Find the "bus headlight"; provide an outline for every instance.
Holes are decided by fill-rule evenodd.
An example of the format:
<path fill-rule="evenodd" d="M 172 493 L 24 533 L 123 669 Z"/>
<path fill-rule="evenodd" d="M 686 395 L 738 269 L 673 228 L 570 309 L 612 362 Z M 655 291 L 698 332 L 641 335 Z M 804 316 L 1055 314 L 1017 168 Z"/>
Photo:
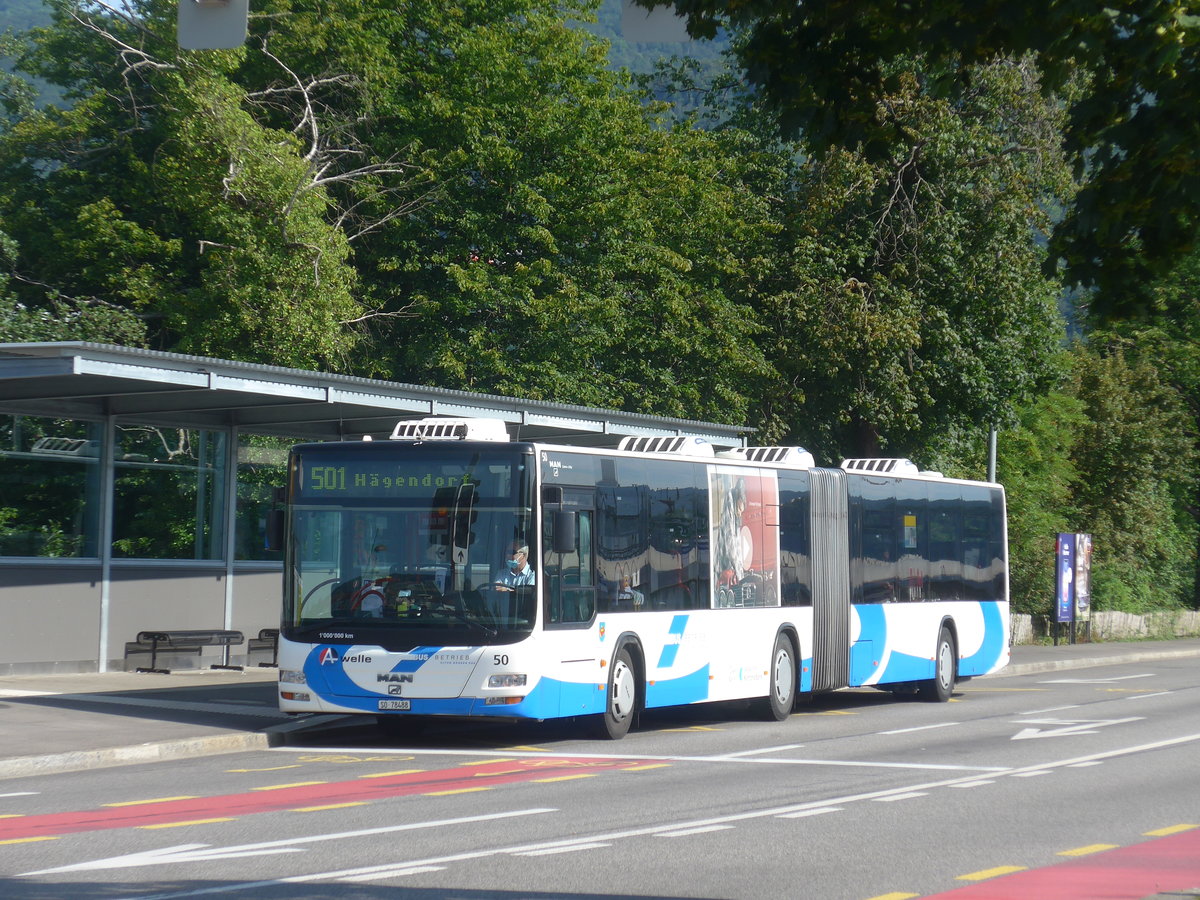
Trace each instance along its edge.
<path fill-rule="evenodd" d="M 501 688 L 524 687 L 527 682 L 527 674 L 495 674 L 488 677 L 488 688 Z"/>
<path fill-rule="evenodd" d="M 306 684 L 306 676 L 302 671 L 294 670 L 280 670 L 278 674 L 279 676 L 279 681 L 292 684 Z"/>

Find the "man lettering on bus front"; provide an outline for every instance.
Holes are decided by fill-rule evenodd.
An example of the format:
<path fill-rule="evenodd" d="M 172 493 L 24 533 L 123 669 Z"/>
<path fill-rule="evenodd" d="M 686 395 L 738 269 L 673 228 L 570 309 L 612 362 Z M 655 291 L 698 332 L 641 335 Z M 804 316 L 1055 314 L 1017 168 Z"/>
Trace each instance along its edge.
<path fill-rule="evenodd" d="M 517 586 L 532 586 L 536 584 L 536 575 L 528 561 L 529 548 L 526 544 L 519 542 L 514 542 L 506 560 L 506 569 L 501 576 L 495 579 L 493 586 L 496 590 L 510 592 L 514 591 Z"/>

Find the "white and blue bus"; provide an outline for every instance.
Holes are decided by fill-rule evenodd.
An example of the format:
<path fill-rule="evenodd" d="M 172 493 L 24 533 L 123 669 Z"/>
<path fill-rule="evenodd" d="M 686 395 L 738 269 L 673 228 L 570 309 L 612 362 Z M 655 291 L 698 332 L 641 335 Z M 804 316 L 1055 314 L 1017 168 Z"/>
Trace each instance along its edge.
<path fill-rule="evenodd" d="M 907 460 L 847 460 L 838 468 L 821 468 L 800 448 L 744 448 L 720 451 L 694 438 L 624 438 L 618 450 L 513 442 L 500 421 L 431 419 L 400 423 L 390 440 L 304 444 L 291 453 L 285 529 L 284 603 L 279 654 L 281 710 L 370 714 L 387 730 L 402 733 L 428 716 L 514 717 L 539 720 L 585 716 L 600 736 L 622 738 L 641 709 L 753 698 L 767 717 L 782 721 L 803 696 L 854 686 L 872 686 L 946 701 L 959 680 L 998 671 L 1010 658 L 1005 503 L 1002 487 L 921 472 Z"/>

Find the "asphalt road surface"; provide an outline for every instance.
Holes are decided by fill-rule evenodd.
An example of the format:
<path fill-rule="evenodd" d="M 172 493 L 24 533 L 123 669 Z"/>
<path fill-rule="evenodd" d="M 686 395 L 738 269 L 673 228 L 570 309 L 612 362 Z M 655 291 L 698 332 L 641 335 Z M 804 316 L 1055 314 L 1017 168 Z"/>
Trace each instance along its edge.
<path fill-rule="evenodd" d="M 322 729 L 285 748 L 0 781 L 0 896 L 10 900 L 201 897 L 425 900 L 429 898 L 811 898 L 819 900 L 1040 897 L 1125 900 L 1200 886 L 1200 658 L 976 680 L 960 686 L 950 704 L 922 703 L 871 690 L 849 690 L 819 699 L 781 723 L 763 721 L 746 705 L 707 706 L 644 716 L 638 729 L 617 743 L 583 740 L 572 723 L 512 724 L 454 722 L 433 725 L 417 738 L 386 738 L 369 725 Z"/>

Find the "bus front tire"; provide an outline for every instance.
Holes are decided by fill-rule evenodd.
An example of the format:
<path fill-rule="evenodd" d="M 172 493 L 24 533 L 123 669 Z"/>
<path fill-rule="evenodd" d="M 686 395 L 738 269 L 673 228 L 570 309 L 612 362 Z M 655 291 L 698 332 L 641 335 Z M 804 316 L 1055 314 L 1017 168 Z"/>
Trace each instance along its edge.
<path fill-rule="evenodd" d="M 796 699 L 797 670 L 794 647 L 786 634 L 778 634 L 772 653 L 769 674 L 769 693 L 763 706 L 764 714 L 769 721 L 784 721 L 790 716 Z"/>
<path fill-rule="evenodd" d="M 918 685 L 918 692 L 921 698 L 931 702 L 946 702 L 951 698 L 956 681 L 956 652 L 953 638 L 948 628 L 944 626 L 940 630 L 935 658 L 935 674 L 933 678 Z"/>
<path fill-rule="evenodd" d="M 605 701 L 605 712 L 595 717 L 594 728 L 597 737 L 609 740 L 618 740 L 624 737 L 629 730 L 637 710 L 637 675 L 629 652 L 622 647 L 615 655 L 611 666 Z"/>

